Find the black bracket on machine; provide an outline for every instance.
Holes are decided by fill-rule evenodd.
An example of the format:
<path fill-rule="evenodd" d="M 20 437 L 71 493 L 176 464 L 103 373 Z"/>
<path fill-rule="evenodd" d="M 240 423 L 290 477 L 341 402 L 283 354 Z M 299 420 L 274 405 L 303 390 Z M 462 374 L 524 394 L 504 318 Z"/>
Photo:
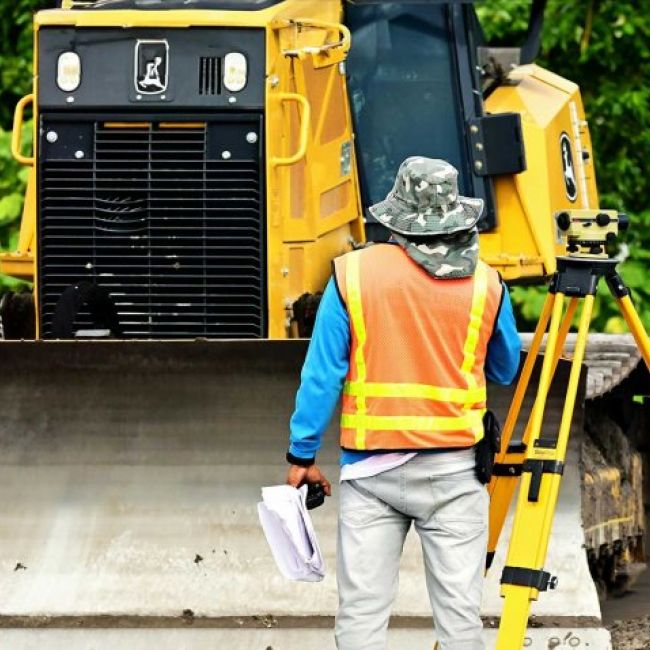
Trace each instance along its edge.
<path fill-rule="evenodd" d="M 517 174 L 526 170 L 526 162 L 525 151 L 521 127 L 521 116 L 517 113 L 501 113 L 499 114 L 490 114 L 471 119 L 468 121 L 470 152 L 474 173 L 479 176 L 491 176 Z"/>

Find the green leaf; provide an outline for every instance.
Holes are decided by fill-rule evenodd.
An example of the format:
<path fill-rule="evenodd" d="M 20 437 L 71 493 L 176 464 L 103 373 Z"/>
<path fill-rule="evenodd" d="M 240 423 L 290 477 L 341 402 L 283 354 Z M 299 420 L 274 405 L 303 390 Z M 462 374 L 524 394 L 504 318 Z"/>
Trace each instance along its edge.
<path fill-rule="evenodd" d="M 626 324 L 625 319 L 621 316 L 613 316 L 608 319 L 605 324 L 604 331 L 607 333 L 616 334 L 620 334 L 625 333 L 629 331 Z"/>
<path fill-rule="evenodd" d="M 622 277 L 628 286 L 632 288 L 639 288 L 647 286 L 648 274 L 648 268 L 640 262 L 630 261 L 623 265 L 620 271 Z"/>
<path fill-rule="evenodd" d="M 7 223 L 14 221 L 20 216 L 23 202 L 23 196 L 17 193 L 13 193 L 5 196 L 0 199 L 0 224 Z"/>

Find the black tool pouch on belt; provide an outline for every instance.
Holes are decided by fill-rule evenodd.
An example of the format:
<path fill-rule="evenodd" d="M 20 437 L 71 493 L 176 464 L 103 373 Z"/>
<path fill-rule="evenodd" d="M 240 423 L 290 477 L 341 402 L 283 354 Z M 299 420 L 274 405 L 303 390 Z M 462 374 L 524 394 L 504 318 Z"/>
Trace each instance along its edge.
<path fill-rule="evenodd" d="M 495 455 L 500 451 L 501 443 L 501 429 L 500 424 L 495 415 L 492 411 L 487 410 L 483 418 L 484 436 L 482 440 L 475 445 L 475 456 L 476 460 L 475 471 L 477 479 L 483 484 L 487 484 L 491 479 L 493 471 Z"/>

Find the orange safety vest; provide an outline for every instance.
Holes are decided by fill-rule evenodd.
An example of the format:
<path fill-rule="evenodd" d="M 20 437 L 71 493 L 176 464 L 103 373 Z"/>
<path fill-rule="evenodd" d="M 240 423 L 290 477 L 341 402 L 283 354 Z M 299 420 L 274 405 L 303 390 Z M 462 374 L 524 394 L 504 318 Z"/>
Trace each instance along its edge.
<path fill-rule="evenodd" d="M 351 336 L 350 365 L 344 388 L 341 425 L 341 447 L 352 450 L 410 450 L 449 447 L 471 447 L 483 437 L 482 419 L 486 405 L 485 357 L 503 292 L 498 272 L 480 261 L 473 277 L 457 279 L 434 279 L 397 245 L 380 244 L 350 253 L 335 260 L 335 278 L 350 318 Z"/>

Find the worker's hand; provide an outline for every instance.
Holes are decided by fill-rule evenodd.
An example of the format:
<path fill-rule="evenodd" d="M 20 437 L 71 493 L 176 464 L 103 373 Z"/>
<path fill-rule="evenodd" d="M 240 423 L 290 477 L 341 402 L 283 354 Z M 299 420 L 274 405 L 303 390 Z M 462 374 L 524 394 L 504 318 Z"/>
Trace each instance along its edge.
<path fill-rule="evenodd" d="M 320 483 L 322 486 L 326 495 L 331 497 L 331 485 L 317 465 L 312 465 L 308 467 L 304 467 L 296 465 L 290 465 L 287 474 L 286 483 L 297 488 L 304 484 L 313 484 Z"/>

